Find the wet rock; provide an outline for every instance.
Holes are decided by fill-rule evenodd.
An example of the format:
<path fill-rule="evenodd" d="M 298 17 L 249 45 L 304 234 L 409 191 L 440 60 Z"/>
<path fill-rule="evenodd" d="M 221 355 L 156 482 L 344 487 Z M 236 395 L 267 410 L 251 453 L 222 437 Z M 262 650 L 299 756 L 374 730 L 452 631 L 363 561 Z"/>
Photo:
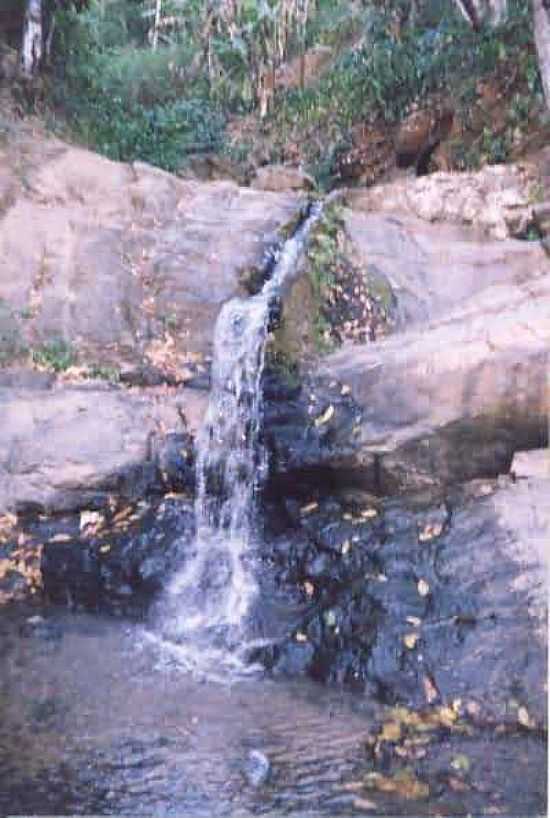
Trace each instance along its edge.
<path fill-rule="evenodd" d="M 261 787 L 268 782 L 271 772 L 271 764 L 267 756 L 262 752 L 258 750 L 251 750 L 243 766 L 243 773 L 248 783 L 253 787 Z"/>
<path fill-rule="evenodd" d="M 63 633 L 60 625 L 54 622 L 50 622 L 41 615 L 34 615 L 26 619 L 20 629 L 20 635 L 27 638 L 34 638 L 46 640 L 57 640 L 62 638 Z"/>
<path fill-rule="evenodd" d="M 64 522 L 64 528 L 73 534 L 51 534 L 43 547 L 41 567 L 44 591 L 50 601 L 75 609 L 100 610 L 141 616 L 164 586 L 169 575 L 183 560 L 194 532 L 192 502 L 175 496 L 134 509 L 130 508 L 114 514 L 96 534 L 86 537 L 86 530 L 82 535 L 70 518 Z M 40 534 L 40 526 L 49 524 L 38 521 L 34 526 L 35 535 Z"/>
<path fill-rule="evenodd" d="M 549 540 L 550 520 L 543 499 L 548 489 L 548 479 L 531 478 L 515 483 L 472 483 L 448 496 L 444 503 L 419 497 L 384 502 L 367 537 L 365 528 L 336 516 L 330 523 L 318 513 L 319 530 L 315 532 L 315 514 L 289 528 L 285 553 L 294 565 L 292 573 L 279 573 L 282 584 L 297 586 L 308 605 L 287 640 L 278 645 L 273 671 L 292 675 L 306 673 L 317 680 L 344 683 L 368 692 L 388 703 L 400 702 L 420 709 L 436 700 L 480 701 L 484 720 L 517 724 L 518 707 L 524 706 L 537 725 L 545 722 L 546 626 L 547 605 L 545 583 L 547 556 L 542 545 Z M 317 545 L 329 525 L 332 540 L 348 543 L 347 548 L 332 551 L 332 560 L 319 560 L 326 570 L 305 584 L 310 562 L 325 553 Z M 351 524 L 356 532 L 349 536 Z"/>
<path fill-rule="evenodd" d="M 304 675 L 310 669 L 315 652 L 314 646 L 308 642 L 303 642 L 289 641 L 280 651 L 273 670 L 275 675 L 290 676 L 295 676 Z"/>

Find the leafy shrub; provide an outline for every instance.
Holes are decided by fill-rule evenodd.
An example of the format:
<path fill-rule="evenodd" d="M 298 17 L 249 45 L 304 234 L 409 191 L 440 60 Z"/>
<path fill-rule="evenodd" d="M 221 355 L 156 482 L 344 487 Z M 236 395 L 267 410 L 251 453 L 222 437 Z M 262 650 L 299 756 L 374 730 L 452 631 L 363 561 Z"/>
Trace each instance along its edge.
<path fill-rule="evenodd" d="M 185 86 L 184 69 L 191 52 L 185 45 L 155 51 L 139 47 L 139 27 L 133 43 L 130 38 L 128 19 L 119 19 L 111 7 L 103 18 L 97 5 L 92 3 L 89 10 L 80 14 L 69 11 L 60 14 L 55 52 L 57 56 L 50 85 L 54 106 L 68 122 L 76 136 L 93 148 L 116 160 L 129 161 L 137 159 L 150 162 L 168 170 L 174 170 L 181 166 L 188 152 L 215 149 L 221 144 L 225 119 L 220 109 L 210 102 L 204 82 L 194 82 L 190 93 L 182 93 Z"/>
<path fill-rule="evenodd" d="M 480 150 L 465 157 L 465 165 L 473 165 L 482 153 L 486 161 L 505 161 L 511 149 L 510 135 L 515 125 L 527 123 L 532 113 L 542 103 L 542 90 L 532 35 L 530 4 L 517 0 L 510 0 L 509 18 L 500 28 L 474 33 L 456 13 L 450 3 L 427 25 L 405 28 L 399 38 L 393 35 L 391 17 L 383 11 L 366 17 L 363 44 L 358 48 L 344 52 L 333 70 L 322 78 L 316 87 L 286 93 L 279 100 L 270 125 L 274 132 L 282 135 L 280 147 L 292 140 L 303 141 L 303 135 L 307 134 L 307 157 L 315 170 L 324 175 L 333 150 L 344 141 L 350 128 L 358 122 L 371 123 L 382 120 L 389 124 L 399 122 L 414 103 L 423 101 L 432 94 L 443 94 L 453 99 L 459 111 L 467 109 L 475 97 L 477 81 L 484 76 L 514 73 L 515 85 L 522 90 L 511 109 L 510 133 L 492 142 L 485 140 Z"/>
<path fill-rule="evenodd" d="M 67 370 L 76 363 L 77 357 L 76 353 L 72 346 L 68 342 L 61 338 L 56 338 L 32 350 L 31 355 L 32 361 L 38 366 L 56 372 L 61 372 Z"/>

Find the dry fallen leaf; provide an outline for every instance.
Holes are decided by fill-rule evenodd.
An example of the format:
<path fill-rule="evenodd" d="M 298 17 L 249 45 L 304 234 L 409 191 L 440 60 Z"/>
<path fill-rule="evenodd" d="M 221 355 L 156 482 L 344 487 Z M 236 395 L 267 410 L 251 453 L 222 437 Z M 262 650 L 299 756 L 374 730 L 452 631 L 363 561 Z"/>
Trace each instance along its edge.
<path fill-rule="evenodd" d="M 318 502 L 314 501 L 300 508 L 300 514 L 305 515 L 309 514 L 318 509 Z"/>
<path fill-rule="evenodd" d="M 441 535 L 443 529 L 443 525 L 439 523 L 434 524 L 429 524 L 425 525 L 423 529 L 419 532 L 418 536 L 419 542 L 424 542 L 429 541 Z"/>
<path fill-rule="evenodd" d="M 59 533 L 50 538 L 47 542 L 54 543 L 69 542 L 74 538 L 68 534 Z"/>
<path fill-rule="evenodd" d="M 366 509 L 365 509 L 360 512 L 360 516 L 365 519 L 370 519 L 375 517 L 379 515 L 377 509 L 373 508 L 368 508 Z"/>
<path fill-rule="evenodd" d="M 368 788 L 376 789 L 382 792 L 395 793 L 403 798 L 416 800 L 428 797 L 429 793 L 429 789 L 428 785 L 420 781 L 411 770 L 405 769 L 397 772 L 391 777 L 382 775 L 378 773 L 371 773 L 367 775 L 365 783 Z"/>
<path fill-rule="evenodd" d="M 454 771 L 467 773 L 470 768 L 470 761 L 468 757 L 463 754 L 459 754 L 452 759 L 450 765 Z"/>
<path fill-rule="evenodd" d="M 399 722 L 388 722 L 383 725 L 383 728 L 379 736 L 380 740 L 385 741 L 396 742 L 400 740 L 401 736 L 401 727 Z"/>
<path fill-rule="evenodd" d="M 409 650 L 413 650 L 418 642 L 419 635 L 415 633 L 408 633 L 403 638 L 403 642 Z"/>
<path fill-rule="evenodd" d="M 330 405 L 325 412 L 315 419 L 314 424 L 317 428 L 331 420 L 334 414 L 334 406 Z"/>

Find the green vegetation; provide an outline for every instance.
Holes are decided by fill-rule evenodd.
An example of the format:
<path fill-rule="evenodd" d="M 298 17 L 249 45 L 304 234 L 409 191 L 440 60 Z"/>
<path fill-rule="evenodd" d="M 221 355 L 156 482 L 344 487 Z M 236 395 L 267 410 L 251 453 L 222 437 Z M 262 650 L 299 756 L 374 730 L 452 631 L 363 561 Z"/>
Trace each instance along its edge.
<path fill-rule="evenodd" d="M 411 12 L 411 0 L 368 0 L 357 5 L 341 0 L 321 0 L 309 5 L 297 0 L 246 0 L 233 4 L 211 4 L 196 0 L 162 0 L 162 18 L 155 20 L 153 3 L 142 0 L 91 0 L 86 4 L 65 4 L 57 11 L 50 65 L 39 93 L 55 127 L 66 129 L 78 140 L 116 160 L 145 160 L 171 171 L 182 169 L 190 155 L 205 152 L 227 153 L 235 162 L 302 161 L 323 187 L 331 186 L 334 159 L 351 145 L 351 129 L 357 124 L 380 124 L 391 142 L 391 131 L 415 105 L 423 105 L 436 96 L 452 101 L 464 132 L 454 148 L 453 167 L 459 169 L 509 160 L 542 112 L 542 91 L 533 39 L 530 2 L 509 0 L 509 17 L 501 27 L 474 32 L 458 13 L 452 0 L 420 0 L 415 18 Z M 288 87 L 276 86 L 276 70 L 316 46 L 331 46 L 334 64 L 304 86 L 303 64 Z M 475 108 L 481 80 L 493 80 L 501 96 L 504 120 L 496 127 L 493 116 Z M 239 127 L 245 114 L 247 126 Z"/>
<path fill-rule="evenodd" d="M 34 364 L 41 368 L 53 371 L 57 373 L 65 371 L 76 364 L 77 358 L 76 352 L 70 343 L 61 338 L 57 338 L 44 343 L 40 346 L 36 347 L 31 350 L 31 358 Z"/>
<path fill-rule="evenodd" d="M 85 373 L 85 377 L 92 379 L 97 379 L 104 380 L 110 383 L 115 384 L 120 382 L 120 370 L 114 366 L 97 364 L 93 364 L 88 366 Z"/>
<path fill-rule="evenodd" d="M 345 260 L 342 243 L 342 226 L 341 211 L 338 205 L 331 205 L 325 209 L 321 218 L 312 233 L 307 251 L 308 271 L 314 293 L 314 314 L 312 318 L 315 348 L 320 353 L 330 352 L 333 347 L 330 322 L 325 313 L 324 306 L 330 291 L 337 281 L 337 269 Z"/>
<path fill-rule="evenodd" d="M 326 180 L 335 152 L 348 144 L 349 131 L 354 124 L 382 122 L 388 125 L 398 123 L 416 102 L 421 104 L 434 94 L 452 100 L 468 131 L 475 127 L 469 113 L 476 96 L 476 86 L 480 79 L 487 77 L 504 78 L 509 94 L 513 89 L 504 132 L 494 135 L 489 121 L 480 139 L 458 158 L 457 165 L 466 168 L 475 167 L 481 162 L 501 162 L 508 159 L 519 130 L 526 128 L 531 118 L 542 106 L 542 90 L 532 35 L 529 5 L 521 0 L 511 0 L 509 18 L 499 29 L 474 32 L 456 14 L 450 4 L 436 26 L 428 25 L 405 29 L 398 38 L 392 33 L 390 17 L 384 13 L 372 14 L 361 47 L 344 52 L 334 69 L 321 78 L 317 86 L 288 93 L 280 101 L 269 124 L 281 154 L 287 145 L 308 135 L 306 157 L 318 177 Z"/>

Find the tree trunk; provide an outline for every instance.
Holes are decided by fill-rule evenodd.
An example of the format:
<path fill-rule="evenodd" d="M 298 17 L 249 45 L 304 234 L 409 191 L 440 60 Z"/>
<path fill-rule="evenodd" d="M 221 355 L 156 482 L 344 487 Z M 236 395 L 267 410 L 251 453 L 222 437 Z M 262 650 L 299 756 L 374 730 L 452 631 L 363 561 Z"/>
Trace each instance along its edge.
<path fill-rule="evenodd" d="M 156 51 L 158 44 L 158 38 L 159 30 L 161 19 L 161 0 L 156 0 L 155 6 L 155 10 L 154 23 L 152 35 L 152 49 Z"/>
<path fill-rule="evenodd" d="M 533 8 L 533 23 L 539 66 L 547 108 L 550 110 L 550 10 L 546 6 L 544 0 L 532 0 Z"/>
<path fill-rule="evenodd" d="M 23 76 L 30 78 L 36 74 L 39 68 L 42 58 L 42 45 L 43 41 L 42 22 L 42 5 L 41 0 L 27 0 L 26 5 L 21 54 L 21 65 Z"/>
<path fill-rule="evenodd" d="M 505 20 L 507 13 L 507 0 L 455 0 L 455 4 L 463 15 L 474 29 L 478 30 L 486 23 L 491 26 L 496 26 L 501 24 Z"/>

